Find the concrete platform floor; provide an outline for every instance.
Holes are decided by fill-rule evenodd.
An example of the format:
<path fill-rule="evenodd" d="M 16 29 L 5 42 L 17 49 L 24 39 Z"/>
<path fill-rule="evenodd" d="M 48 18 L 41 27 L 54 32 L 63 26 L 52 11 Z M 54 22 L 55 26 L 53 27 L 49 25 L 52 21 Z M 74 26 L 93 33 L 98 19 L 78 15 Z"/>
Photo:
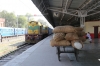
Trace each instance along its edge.
<path fill-rule="evenodd" d="M 50 42 L 50 41 L 52 37 L 53 36 L 50 36 L 41 41 L 36 44 L 24 52 L 18 56 L 16 57 L 12 60 L 4 65 L 2 66 L 100 66 L 100 60 L 99 62 L 100 56 L 100 39 L 95 39 L 94 38 L 93 43 L 89 43 L 85 44 L 84 45 L 83 49 L 79 52 L 78 59 L 80 61 L 76 61 L 75 56 L 73 53 L 63 53 L 59 56 L 61 56 L 61 61 L 58 61 L 58 57 L 56 53 L 56 47 L 51 47 Z M 69 61 L 72 60 L 74 61 Z"/>

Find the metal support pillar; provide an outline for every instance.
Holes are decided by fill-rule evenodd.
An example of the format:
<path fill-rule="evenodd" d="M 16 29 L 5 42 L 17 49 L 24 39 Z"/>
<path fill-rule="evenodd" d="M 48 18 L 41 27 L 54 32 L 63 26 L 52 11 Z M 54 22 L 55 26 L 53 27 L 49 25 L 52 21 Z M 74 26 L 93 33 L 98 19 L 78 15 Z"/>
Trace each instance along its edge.
<path fill-rule="evenodd" d="M 85 19 L 85 17 L 80 17 L 80 27 L 84 27 Z"/>
<path fill-rule="evenodd" d="M 19 16 L 17 14 L 17 30 L 18 32 L 18 20 Z M 18 33 L 17 32 L 17 37 L 18 37 Z"/>
<path fill-rule="evenodd" d="M 83 31 L 85 31 L 85 17 L 83 17 L 83 21 L 84 19 L 83 23 L 84 27 Z"/>
<path fill-rule="evenodd" d="M 87 11 L 83 10 L 79 10 L 78 13 L 79 18 L 80 16 L 80 27 L 84 28 L 85 18 L 87 15 Z"/>
<path fill-rule="evenodd" d="M 82 17 L 80 17 L 80 27 L 81 27 L 83 20 L 82 22 Z"/>
<path fill-rule="evenodd" d="M 85 28 L 83 27 L 85 26 L 84 22 L 85 24 L 85 17 L 80 17 L 80 27 L 82 27 L 84 32 Z"/>

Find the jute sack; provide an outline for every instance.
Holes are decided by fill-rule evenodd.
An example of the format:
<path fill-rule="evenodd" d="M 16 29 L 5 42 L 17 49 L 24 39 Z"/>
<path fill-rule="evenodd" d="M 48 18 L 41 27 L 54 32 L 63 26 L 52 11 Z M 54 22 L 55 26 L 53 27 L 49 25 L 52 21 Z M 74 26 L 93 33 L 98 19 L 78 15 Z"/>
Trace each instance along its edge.
<path fill-rule="evenodd" d="M 53 35 L 53 39 L 56 41 L 64 40 L 65 34 L 63 33 L 54 33 Z"/>
<path fill-rule="evenodd" d="M 87 41 L 85 40 L 87 39 L 83 36 L 78 38 L 83 42 Z"/>
<path fill-rule="evenodd" d="M 58 26 L 54 28 L 53 32 L 56 33 L 65 33 L 76 32 L 75 28 L 72 26 Z"/>
<path fill-rule="evenodd" d="M 83 30 L 81 33 L 82 36 L 85 36 L 86 34 Z"/>
<path fill-rule="evenodd" d="M 80 37 L 85 36 L 87 34 L 83 31 L 77 31 L 76 34 Z"/>
<path fill-rule="evenodd" d="M 73 47 L 77 49 L 82 49 L 83 48 L 83 44 L 81 40 L 75 40 L 71 41 L 72 48 Z"/>
<path fill-rule="evenodd" d="M 75 30 L 79 31 L 83 31 L 83 28 L 79 27 L 75 27 L 74 26 Z"/>
<path fill-rule="evenodd" d="M 57 46 L 68 46 L 72 44 L 68 41 L 64 40 L 59 41 L 55 41 L 52 39 L 51 38 L 50 43 L 52 47 Z"/>
<path fill-rule="evenodd" d="M 67 33 L 65 37 L 65 39 L 69 41 L 74 40 L 78 40 L 79 38 L 77 34 L 75 33 Z"/>

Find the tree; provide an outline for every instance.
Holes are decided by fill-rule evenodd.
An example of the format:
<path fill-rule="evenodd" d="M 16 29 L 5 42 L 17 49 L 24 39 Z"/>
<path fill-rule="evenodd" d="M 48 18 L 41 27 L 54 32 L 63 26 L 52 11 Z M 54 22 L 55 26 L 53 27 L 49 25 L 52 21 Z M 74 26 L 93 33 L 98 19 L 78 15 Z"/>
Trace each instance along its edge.
<path fill-rule="evenodd" d="M 19 28 L 23 28 L 26 27 L 27 23 L 27 17 L 20 15 L 18 17 L 18 26 Z"/>
<path fill-rule="evenodd" d="M 0 12 L 0 18 L 5 18 L 7 13 L 9 13 L 5 10 L 2 10 L 4 11 Z"/>
<path fill-rule="evenodd" d="M 5 27 L 17 27 L 17 23 L 18 21 L 18 26 L 19 28 L 23 28 L 27 26 L 28 19 L 27 18 L 32 16 L 32 15 L 28 13 L 25 15 L 20 15 L 16 16 L 13 12 L 10 13 L 5 10 L 4 10 L 0 12 L 0 18 L 5 18 Z"/>
<path fill-rule="evenodd" d="M 0 18 L 5 18 L 5 27 L 15 27 L 16 23 L 16 17 L 14 13 L 9 13 L 5 10 L 4 9 L 1 13 L 0 11 Z"/>
<path fill-rule="evenodd" d="M 6 22 L 5 23 L 7 24 L 4 24 L 8 27 L 15 27 L 16 25 L 16 17 L 14 13 L 7 13 L 6 18 Z"/>

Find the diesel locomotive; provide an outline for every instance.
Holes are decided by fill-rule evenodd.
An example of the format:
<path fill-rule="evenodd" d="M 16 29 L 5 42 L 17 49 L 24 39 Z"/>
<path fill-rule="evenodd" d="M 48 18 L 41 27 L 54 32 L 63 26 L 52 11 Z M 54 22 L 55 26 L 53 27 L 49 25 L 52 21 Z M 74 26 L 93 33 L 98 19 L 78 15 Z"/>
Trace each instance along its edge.
<path fill-rule="evenodd" d="M 39 22 L 33 21 L 32 21 L 28 23 L 27 34 L 25 34 L 25 42 L 30 44 L 31 43 L 36 43 L 43 39 L 47 37 L 47 36 L 52 34 L 52 29 L 47 26 L 44 25 Z"/>

